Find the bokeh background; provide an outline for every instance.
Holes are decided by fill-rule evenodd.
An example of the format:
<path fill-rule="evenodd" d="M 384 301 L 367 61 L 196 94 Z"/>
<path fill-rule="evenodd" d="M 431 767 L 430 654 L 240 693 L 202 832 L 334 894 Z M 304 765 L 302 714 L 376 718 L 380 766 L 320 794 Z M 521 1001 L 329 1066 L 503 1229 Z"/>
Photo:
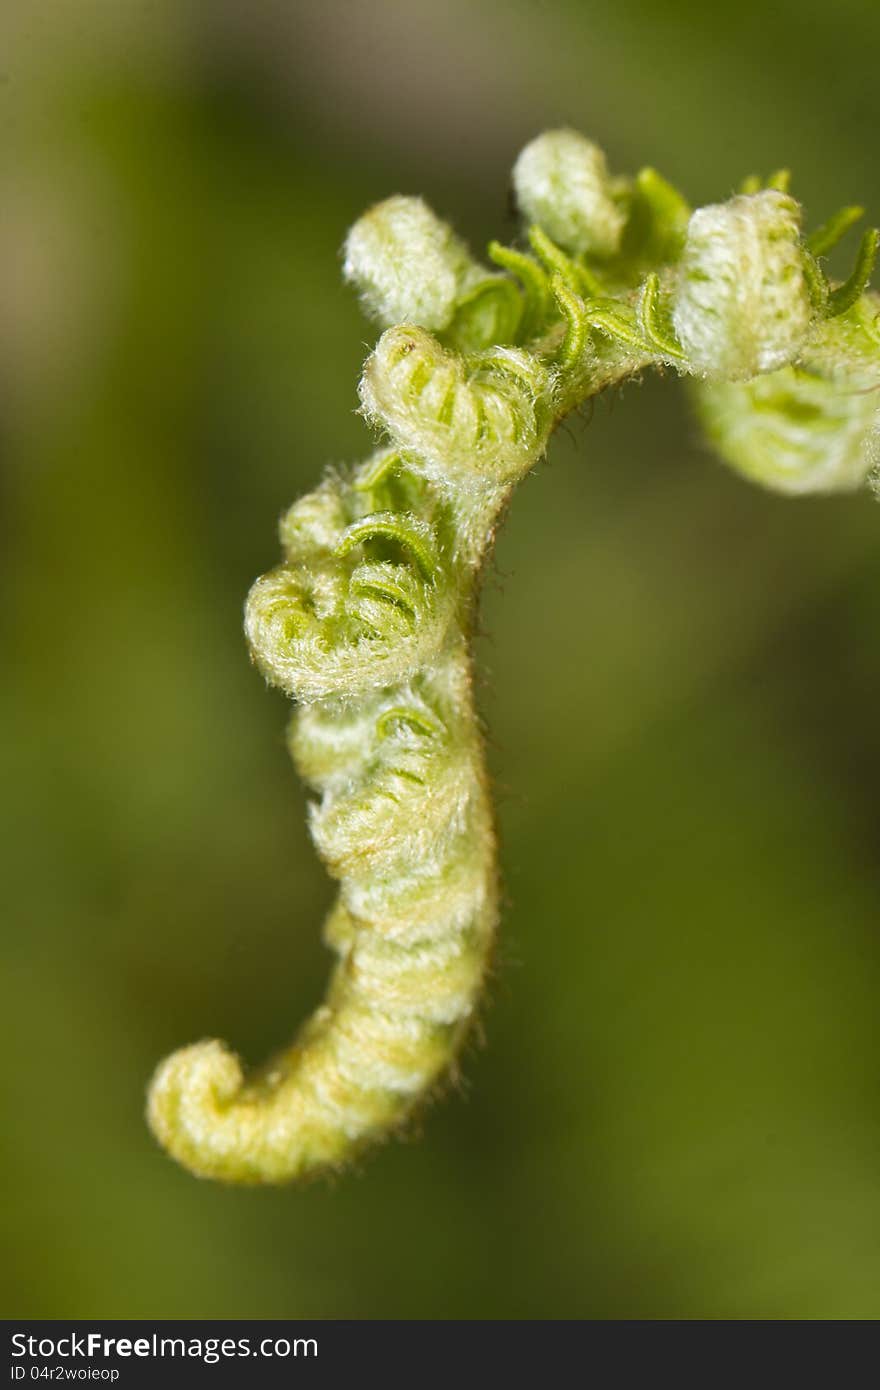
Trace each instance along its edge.
<path fill-rule="evenodd" d="M 519 490 L 487 581 L 479 657 L 499 806 L 507 898 L 497 978 L 462 1088 L 428 1112 L 412 1142 L 387 1145 L 342 1179 L 301 1189 L 237 1192 L 194 1181 L 156 1150 L 142 1122 L 143 1090 L 155 1061 L 181 1043 L 219 1035 L 255 1062 L 286 1040 L 320 996 L 328 967 L 318 928 L 332 891 L 306 838 L 305 797 L 283 751 L 286 705 L 249 666 L 241 631 L 241 603 L 252 579 L 276 560 L 275 518 L 330 460 L 355 459 L 369 448 L 354 389 L 370 331 L 340 280 L 338 250 L 348 226 L 369 203 L 393 192 L 420 192 L 476 245 L 513 234 L 507 175 L 519 146 L 547 125 L 570 123 L 604 144 L 618 171 L 653 163 L 698 202 L 725 198 L 745 174 L 788 164 L 814 226 L 842 203 L 860 201 L 879 219 L 880 12 L 873 0 L 715 0 L 509 0 L 275 0 L 46 0 L 2 7 L 0 59 L 0 434 L 2 441 L 3 1044 L 3 1311 L 7 1317 L 870 1318 L 880 1316 L 880 718 L 880 510 L 868 496 L 786 502 L 730 477 L 701 444 L 677 383 L 648 380 L 606 400 L 555 437 L 548 463 Z"/>

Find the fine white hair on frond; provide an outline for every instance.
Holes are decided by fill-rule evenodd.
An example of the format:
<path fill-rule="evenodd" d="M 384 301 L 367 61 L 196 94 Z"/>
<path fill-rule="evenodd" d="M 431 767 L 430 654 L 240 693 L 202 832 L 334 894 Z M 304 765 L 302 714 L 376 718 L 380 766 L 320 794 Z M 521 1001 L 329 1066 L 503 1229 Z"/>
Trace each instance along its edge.
<path fill-rule="evenodd" d="M 448 326 L 462 290 L 482 273 L 451 228 L 434 213 L 421 198 L 398 195 L 376 205 L 353 226 L 344 246 L 343 274 L 360 293 L 366 312 L 383 327 L 406 321 L 436 331 Z"/>
<path fill-rule="evenodd" d="M 696 210 L 690 220 L 681 262 L 679 288 L 672 321 L 692 371 L 710 379 L 743 380 L 783 366 L 794 359 L 804 342 L 813 316 L 800 241 L 800 212 L 795 200 L 776 190 L 767 190 Z"/>
<path fill-rule="evenodd" d="M 609 175 L 604 151 L 575 131 L 562 129 L 542 134 L 526 146 L 517 158 L 513 172 L 513 184 L 518 206 L 526 220 L 539 226 L 566 251 L 609 256 L 618 251 L 625 222 L 623 206 Z"/>

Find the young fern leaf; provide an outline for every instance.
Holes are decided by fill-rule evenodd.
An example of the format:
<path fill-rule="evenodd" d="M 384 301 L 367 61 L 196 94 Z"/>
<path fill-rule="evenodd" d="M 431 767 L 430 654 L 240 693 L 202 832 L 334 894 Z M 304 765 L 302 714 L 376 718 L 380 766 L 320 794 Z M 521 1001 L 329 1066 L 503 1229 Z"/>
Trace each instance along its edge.
<path fill-rule="evenodd" d="M 470 639 L 479 578 L 501 514 L 515 485 L 542 457 L 552 430 L 569 410 L 651 365 L 692 377 L 700 414 L 719 452 L 741 473 L 790 493 L 862 483 L 878 458 L 879 300 L 864 290 L 877 240 L 868 235 L 849 281 L 830 288 L 815 261 L 854 220 L 847 208 L 805 243 L 783 171 L 764 186 L 754 178 L 728 203 L 691 212 L 680 194 L 651 169 L 630 181 L 610 177 L 601 151 L 572 131 L 556 131 L 534 140 L 517 159 L 513 183 L 534 254 L 492 243 L 488 252 L 498 271 L 484 269 L 421 199 L 396 197 L 376 206 L 351 230 L 343 269 L 383 331 L 364 368 L 360 389 L 363 413 L 387 442 L 355 470 L 335 470 L 285 514 L 279 527 L 284 561 L 253 584 L 244 624 L 253 659 L 266 677 L 298 702 L 288 740 L 293 761 L 316 797 L 308 814 L 313 841 L 340 890 L 323 936 L 337 960 L 326 998 L 287 1049 L 249 1077 L 223 1043 L 207 1040 L 175 1053 L 159 1066 L 148 1091 L 148 1122 L 165 1149 L 194 1173 L 235 1183 L 280 1183 L 339 1166 L 404 1122 L 451 1066 L 478 1008 L 498 918 L 495 833 L 471 677 Z"/>

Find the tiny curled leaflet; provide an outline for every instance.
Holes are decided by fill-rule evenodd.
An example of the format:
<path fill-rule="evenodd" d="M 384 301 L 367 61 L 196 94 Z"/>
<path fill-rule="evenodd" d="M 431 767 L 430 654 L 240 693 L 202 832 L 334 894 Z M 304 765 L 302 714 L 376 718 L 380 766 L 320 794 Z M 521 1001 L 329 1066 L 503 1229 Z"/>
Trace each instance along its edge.
<path fill-rule="evenodd" d="M 186 1046 L 159 1065 L 149 1088 L 148 1120 L 161 1145 L 192 1173 L 233 1183 L 280 1183 L 335 1169 L 405 1122 L 452 1066 L 475 1016 L 490 963 L 499 910 L 494 822 L 472 680 L 470 641 L 481 570 L 512 490 L 543 456 L 552 431 L 567 413 L 607 388 L 652 367 L 687 377 L 706 435 L 727 464 L 761 485 L 794 494 L 852 489 L 872 480 L 880 461 L 880 298 L 867 289 L 879 235 L 865 232 L 846 281 L 829 281 L 823 257 L 862 214 L 847 207 L 809 234 L 785 173 L 749 178 L 729 200 L 692 211 L 680 193 L 650 167 L 629 178 L 610 175 L 603 151 L 571 129 L 539 135 L 516 159 L 512 185 L 524 223 L 519 245 L 491 243 L 483 265 L 420 198 L 395 196 L 373 207 L 348 233 L 343 272 L 382 331 L 359 383 L 362 413 L 380 441 L 362 464 L 332 470 L 281 518 L 281 562 L 252 585 L 244 624 L 254 663 L 296 703 L 288 742 L 293 761 L 314 795 L 309 814 L 311 838 L 340 892 L 324 926 L 324 942 L 337 958 L 325 999 L 285 1050 L 250 1075 L 218 1040 Z"/>

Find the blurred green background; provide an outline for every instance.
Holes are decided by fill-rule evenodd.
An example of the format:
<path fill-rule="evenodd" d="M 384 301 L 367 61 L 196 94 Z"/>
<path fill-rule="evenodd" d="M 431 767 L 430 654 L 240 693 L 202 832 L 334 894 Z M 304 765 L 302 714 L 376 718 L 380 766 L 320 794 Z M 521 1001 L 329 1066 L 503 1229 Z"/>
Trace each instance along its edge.
<path fill-rule="evenodd" d="M 556 435 L 547 464 L 519 490 L 487 581 L 479 656 L 499 808 L 507 898 L 497 978 L 462 1089 L 429 1111 L 414 1142 L 387 1145 L 342 1179 L 301 1189 L 239 1192 L 197 1182 L 160 1155 L 142 1123 L 143 1090 L 154 1063 L 177 1044 L 219 1035 L 255 1062 L 284 1042 L 320 996 L 328 967 L 318 928 L 332 891 L 307 841 L 304 797 L 283 750 L 286 705 L 248 665 L 240 611 L 250 581 L 276 561 L 275 518 L 330 460 L 357 459 L 370 445 L 355 411 L 357 374 L 371 331 L 340 281 L 338 251 L 347 227 L 372 200 L 419 191 L 475 244 L 514 235 L 506 183 L 518 147 L 546 125 L 572 124 L 602 143 L 618 171 L 653 163 L 698 202 L 725 198 L 745 174 L 790 164 L 813 226 L 844 202 L 862 201 L 880 219 L 876 0 L 761 3 L 353 0 L 52 0 L 5 8 L 0 24 L 0 433 L 2 437 L 4 1002 L 3 1311 L 7 1317 L 686 1318 L 880 1317 L 880 811 L 880 511 L 870 498 L 782 501 L 730 477 L 700 443 L 678 384 L 651 379 L 609 399 Z"/>

